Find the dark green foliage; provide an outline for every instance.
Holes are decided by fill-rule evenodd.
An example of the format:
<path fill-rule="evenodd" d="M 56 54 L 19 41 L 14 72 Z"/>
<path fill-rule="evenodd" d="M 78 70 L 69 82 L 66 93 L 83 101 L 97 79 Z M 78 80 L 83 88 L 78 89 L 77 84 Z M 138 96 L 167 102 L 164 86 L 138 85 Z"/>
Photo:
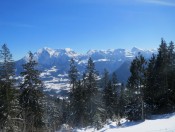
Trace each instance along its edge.
<path fill-rule="evenodd" d="M 85 73 L 86 82 L 85 80 L 86 88 L 86 89 L 90 96 L 93 96 L 97 91 L 98 90 L 97 85 L 97 76 L 98 76 L 97 72 L 95 68 L 95 65 L 92 59 L 90 58 L 88 61 L 88 62 Z"/>
<path fill-rule="evenodd" d="M 167 95 L 166 95 L 168 91 L 167 75 L 168 67 L 167 68 L 168 60 L 168 51 L 166 42 L 162 39 L 161 42 L 160 46 L 158 50 L 158 53 L 156 63 L 156 80 L 155 85 L 156 83 L 156 87 L 158 90 L 156 94 L 157 94 L 156 102 L 156 106 L 158 110 L 158 111 L 155 112 L 165 113 L 163 112 L 166 111 L 168 103 L 167 101 L 168 101 Z"/>
<path fill-rule="evenodd" d="M 77 82 L 78 76 L 78 71 L 76 66 L 75 63 L 74 59 L 72 58 L 70 61 L 70 69 L 68 73 L 69 73 L 70 83 L 72 86 L 72 92 L 74 92 L 74 89 Z"/>
<path fill-rule="evenodd" d="M 72 89 L 73 89 L 70 94 L 70 107 L 69 119 L 68 121 L 71 126 L 81 127 L 85 126 L 92 125 L 98 128 L 100 128 L 102 125 L 102 120 L 104 120 L 104 117 L 101 116 L 104 114 L 103 103 L 101 103 L 101 99 L 102 95 L 101 94 L 98 90 L 98 86 L 97 77 L 98 77 L 97 72 L 96 72 L 94 63 L 91 58 L 88 61 L 88 62 L 85 73 L 83 75 L 82 80 L 77 81 L 77 76 L 73 76 L 76 78 L 75 81 L 74 85 L 72 85 Z M 72 69 L 76 69 L 76 67 L 72 68 L 71 67 L 73 66 L 72 63 L 70 68 L 69 75 L 70 79 L 72 74 L 74 70 L 70 70 Z M 75 73 L 74 75 L 77 75 L 77 69 Z"/>
<path fill-rule="evenodd" d="M 106 112 L 106 119 L 112 119 L 112 120 L 117 116 L 115 115 L 119 115 L 118 106 L 119 108 L 118 103 L 118 95 L 117 93 L 119 92 L 117 81 L 117 77 L 115 73 L 113 73 L 112 78 L 113 79 L 107 79 L 109 78 L 108 76 L 108 72 L 105 70 L 103 79 L 101 80 L 105 83 L 107 83 L 103 86 L 105 86 L 103 92 L 103 99 Z M 104 80 L 105 78 L 106 80 L 105 82 Z"/>
<path fill-rule="evenodd" d="M 14 63 L 12 59 L 12 56 L 9 49 L 8 48 L 6 44 L 4 44 L 3 46 L 2 44 L 2 49 L 0 51 L 0 127 L 1 127 L 3 131 L 7 131 L 14 130 L 14 123 L 15 121 L 11 119 L 14 118 L 16 115 L 16 110 L 14 107 L 16 102 L 15 95 L 16 92 L 14 88 L 14 81 L 16 81 L 12 78 L 14 78 Z"/>
<path fill-rule="evenodd" d="M 85 93 L 84 97 L 85 95 L 85 116 L 86 120 L 89 125 L 91 124 L 91 126 L 93 122 L 93 118 L 95 115 L 96 111 L 96 107 L 95 98 L 98 91 L 97 82 L 97 72 L 96 72 L 94 63 L 92 59 L 90 58 L 88 61 L 88 62 L 85 73 L 85 82 L 84 86 L 86 95 Z"/>
<path fill-rule="evenodd" d="M 90 57 L 87 64 L 86 70 L 81 78 L 79 77 L 77 68 L 74 60 L 71 58 L 69 74 L 71 89 L 69 98 L 59 99 L 47 96 L 43 96 L 42 88 L 43 86 L 39 76 L 40 72 L 35 69 L 37 64 L 32 53 L 29 52 L 28 62 L 23 65 L 24 71 L 20 74 L 23 78 L 19 86 L 20 88 L 19 93 L 15 88 L 14 84 L 16 84 L 14 78 L 14 64 L 11 54 L 5 43 L 0 51 L 0 131 L 20 131 L 25 132 L 36 131 L 57 131 L 62 124 L 67 124 L 73 127 L 81 127 L 92 126 L 99 129 L 103 126 L 107 119 L 118 120 L 120 124 L 121 117 L 126 117 L 130 120 L 143 120 L 152 114 L 161 114 L 175 111 L 175 54 L 174 43 L 170 41 L 169 45 L 162 39 L 157 55 L 153 55 L 147 62 L 141 54 L 140 54 L 132 61 L 130 69 L 131 76 L 128 78 L 127 87 L 125 88 L 124 84 L 120 85 L 118 81 L 115 73 L 113 73 L 111 79 L 107 70 L 104 70 L 104 74 L 101 80 L 98 75 L 93 61 Z"/>
<path fill-rule="evenodd" d="M 127 103 L 127 108 L 126 112 L 127 116 L 130 120 L 135 120 L 142 119 L 142 121 L 145 117 L 144 106 L 144 101 L 143 99 L 144 95 L 143 90 L 145 87 L 145 82 L 146 78 L 145 75 L 146 69 L 145 71 L 146 65 L 146 61 L 142 55 L 139 55 L 139 56 L 135 58 L 131 64 L 130 70 L 131 74 L 131 75 L 128 80 L 127 87 L 128 92 Z"/>
<path fill-rule="evenodd" d="M 70 112 L 71 114 L 70 104 L 68 99 L 63 99 L 62 102 L 61 106 L 62 110 L 61 112 L 62 114 L 62 118 L 63 116 L 62 120 L 62 124 L 66 124 L 67 123 L 71 120 L 71 117 Z"/>
<path fill-rule="evenodd" d="M 109 81 L 109 73 L 105 68 L 104 71 L 101 81 L 101 86 L 104 90 L 107 86 Z"/>
<path fill-rule="evenodd" d="M 63 115 L 63 113 L 67 110 L 66 107 L 63 107 L 68 104 L 66 103 L 68 102 L 64 102 L 66 101 L 55 97 L 50 97 L 49 95 L 45 95 L 43 100 L 44 108 L 44 121 L 47 131 L 54 131 L 59 130 L 61 125 L 67 122 L 65 120 L 67 117 L 67 115 Z M 62 105 L 64 104 L 64 106 Z"/>
<path fill-rule="evenodd" d="M 81 81 L 79 81 L 77 85 L 77 87 L 75 93 L 75 102 L 74 106 L 76 110 L 77 111 L 73 114 L 75 114 L 75 118 L 74 123 L 76 123 L 77 126 L 83 124 L 83 115 L 85 114 L 84 107 L 85 103 L 84 105 L 84 95 L 85 95 L 84 91 L 82 87 Z"/>
<path fill-rule="evenodd" d="M 78 72 L 77 68 L 73 59 L 71 59 L 70 64 L 69 76 L 70 80 L 70 84 L 72 85 L 72 89 L 70 93 L 70 116 L 69 120 L 70 124 L 72 124 L 74 126 L 79 126 L 83 125 L 84 106 L 84 100 L 85 102 L 84 93 L 85 92 L 82 86 L 81 81 L 76 80 L 78 79 Z"/>
<path fill-rule="evenodd" d="M 93 125 L 97 130 L 103 127 L 105 120 L 106 122 L 106 117 L 105 116 L 106 112 L 104 104 L 102 101 L 102 93 L 99 91 L 96 95 L 94 99 L 95 105 L 95 109 L 96 109 L 95 113 L 93 117 Z"/>
<path fill-rule="evenodd" d="M 71 115 L 70 122 L 76 126 L 80 127 L 82 125 L 83 127 L 84 122 L 85 108 L 84 110 L 85 102 L 85 92 L 82 86 L 81 81 L 78 81 L 78 82 L 75 87 L 74 91 L 72 95 L 71 104 Z"/>
<path fill-rule="evenodd" d="M 43 124 L 42 118 L 43 114 L 43 108 L 42 110 L 41 100 L 43 96 L 42 91 L 41 93 L 42 84 L 41 80 L 39 78 L 39 71 L 34 68 L 38 65 L 37 64 L 35 60 L 34 61 L 33 55 L 30 51 L 29 53 L 29 61 L 25 64 L 23 66 L 24 70 L 25 71 L 21 73 L 21 76 L 24 77 L 24 81 L 23 82 L 20 86 L 21 94 L 19 98 L 19 102 L 22 108 L 22 110 L 21 112 L 24 119 L 24 126 L 23 131 L 29 130 L 33 131 L 33 130 L 38 128 L 42 126 Z"/>
<path fill-rule="evenodd" d="M 117 115 L 121 116 L 119 117 L 124 117 L 125 113 L 124 114 L 125 110 L 125 105 L 126 101 L 125 92 L 125 88 L 124 84 L 121 84 L 120 93 L 117 95 L 119 96 L 118 101 L 118 105 L 117 110 L 118 108 L 118 114 Z"/>
<path fill-rule="evenodd" d="M 2 49 L 0 51 L 0 76 L 1 74 L 0 78 L 2 79 L 6 79 L 6 81 L 10 81 L 10 76 L 11 78 L 14 74 L 14 63 L 12 58 L 12 54 L 11 54 L 9 49 L 8 48 L 6 44 L 4 44 L 3 46 L 2 44 Z"/>
<path fill-rule="evenodd" d="M 156 58 L 153 56 L 148 65 L 147 72 L 147 86 L 145 92 L 146 95 L 145 96 L 146 101 L 151 111 L 151 113 L 159 113 L 159 114 L 163 113 L 172 112 L 174 108 L 174 103 L 173 99 L 174 95 L 173 96 L 174 82 L 174 77 L 175 73 L 174 64 L 175 59 L 174 56 L 174 45 L 172 41 L 168 47 L 166 43 L 162 38 L 160 46 L 158 50 L 158 54 Z"/>
<path fill-rule="evenodd" d="M 112 97 L 112 107 L 114 111 L 114 113 L 113 117 L 118 116 L 118 118 L 120 118 L 119 115 L 119 109 L 117 109 L 121 106 L 119 106 L 119 102 L 120 88 L 116 73 L 114 72 L 113 72 L 111 81 L 112 83 L 112 94 L 113 92 Z"/>
<path fill-rule="evenodd" d="M 174 49 L 175 51 L 174 43 L 171 41 L 168 47 L 168 60 L 169 58 L 168 65 L 168 73 L 167 78 L 168 82 L 167 80 L 168 86 L 168 101 L 171 106 L 171 110 L 174 111 L 175 111 L 175 53 Z"/>
<path fill-rule="evenodd" d="M 149 61 L 148 64 L 146 71 L 146 87 L 144 89 L 144 98 L 146 105 L 146 109 L 145 109 L 147 114 L 149 115 L 154 111 L 157 109 L 155 105 L 156 98 L 157 96 L 155 95 L 158 91 L 159 90 L 156 86 L 156 76 L 157 76 L 155 67 L 156 63 L 156 57 L 153 53 L 153 55 Z"/>
<path fill-rule="evenodd" d="M 112 87 L 112 85 L 111 81 L 109 81 L 106 88 L 105 87 L 104 94 L 105 106 L 107 115 L 107 119 L 112 119 L 114 114 L 115 114 L 115 111 L 114 106 L 115 108 L 114 104 L 115 100 L 114 99 L 114 95 Z"/>
<path fill-rule="evenodd" d="M 153 55 L 151 59 L 149 61 L 146 69 L 145 76 L 143 80 L 143 87 L 141 92 L 143 96 L 144 107 L 144 112 L 147 116 L 153 114 L 160 114 L 172 112 L 175 110 L 175 99 L 174 101 L 175 96 L 174 91 L 175 87 L 175 66 L 174 64 L 175 60 L 174 45 L 172 41 L 168 46 L 166 43 L 162 38 L 161 42 L 160 47 L 159 47 L 157 56 Z M 131 96 L 127 101 L 131 103 L 133 108 L 134 105 L 128 100 L 131 100 L 134 98 L 137 98 L 138 94 L 137 95 L 132 97 L 131 91 L 129 88 L 133 88 L 137 83 L 132 80 L 136 80 L 139 77 L 137 73 L 138 72 L 139 72 L 139 68 L 136 68 L 137 66 L 136 60 L 133 60 L 131 67 L 131 73 L 133 76 L 129 78 L 128 83 L 128 91 L 129 91 L 127 95 L 128 97 Z M 134 73 L 132 69 L 138 69 L 135 73 Z M 127 108 L 126 111 L 131 110 L 131 108 Z M 139 101 L 133 100 L 133 102 L 137 102 Z M 133 91 L 135 91 L 134 88 Z"/>

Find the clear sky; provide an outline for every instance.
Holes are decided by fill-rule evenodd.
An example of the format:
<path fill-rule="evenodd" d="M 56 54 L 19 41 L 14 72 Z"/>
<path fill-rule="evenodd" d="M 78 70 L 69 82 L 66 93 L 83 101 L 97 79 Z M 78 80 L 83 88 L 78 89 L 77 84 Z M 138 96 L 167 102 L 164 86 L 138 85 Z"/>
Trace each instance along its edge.
<path fill-rule="evenodd" d="M 123 48 L 130 49 L 134 46 L 148 49 L 153 48 L 157 48 L 160 42 L 162 36 L 168 43 L 170 40 L 175 41 L 175 0 L 0 0 L 0 44 L 6 43 L 10 49 L 15 60 L 22 58 L 28 51 L 34 52 L 43 47 L 48 47 L 56 49 L 61 48 L 71 48 L 77 52 L 84 53 L 91 49 L 108 49 Z"/>

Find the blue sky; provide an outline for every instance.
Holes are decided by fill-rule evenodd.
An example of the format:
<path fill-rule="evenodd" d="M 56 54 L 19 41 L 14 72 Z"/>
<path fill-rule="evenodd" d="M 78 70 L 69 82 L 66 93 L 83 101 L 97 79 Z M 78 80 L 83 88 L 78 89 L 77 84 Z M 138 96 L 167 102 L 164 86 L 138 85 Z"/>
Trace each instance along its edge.
<path fill-rule="evenodd" d="M 123 48 L 130 49 L 134 46 L 148 49 L 153 48 L 157 48 L 160 42 L 162 36 L 167 42 L 175 40 L 175 0 L 0 0 L 0 44 L 7 43 L 7 44 L 11 51 L 15 60 L 22 58 L 28 51 L 34 52 L 43 47 L 48 47 L 56 49 L 61 48 L 71 48 L 77 52 L 84 53 L 90 49 L 106 49 Z"/>

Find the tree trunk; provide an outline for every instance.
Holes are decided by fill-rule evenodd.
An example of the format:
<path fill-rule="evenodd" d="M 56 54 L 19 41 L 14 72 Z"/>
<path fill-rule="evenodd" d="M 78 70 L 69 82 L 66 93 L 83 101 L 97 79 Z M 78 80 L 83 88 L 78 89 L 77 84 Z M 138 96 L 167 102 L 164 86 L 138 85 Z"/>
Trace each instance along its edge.
<path fill-rule="evenodd" d="M 144 120 L 144 107 L 143 96 L 142 97 L 141 101 L 142 105 L 142 114 L 141 119 Z"/>
<path fill-rule="evenodd" d="M 24 119 L 23 124 L 24 124 L 23 128 L 23 132 L 26 132 L 26 112 L 24 112 Z"/>

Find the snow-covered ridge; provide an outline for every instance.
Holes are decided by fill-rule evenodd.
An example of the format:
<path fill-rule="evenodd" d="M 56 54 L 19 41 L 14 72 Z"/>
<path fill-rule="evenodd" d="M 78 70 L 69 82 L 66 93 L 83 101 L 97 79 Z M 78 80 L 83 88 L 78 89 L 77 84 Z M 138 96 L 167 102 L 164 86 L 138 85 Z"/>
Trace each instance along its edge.
<path fill-rule="evenodd" d="M 49 55 L 51 57 L 58 57 L 60 55 L 66 55 L 70 57 L 74 57 L 79 55 L 73 51 L 73 50 L 69 48 L 61 49 L 53 49 L 46 47 L 43 48 L 38 50 L 35 54 L 35 56 L 38 56 L 42 54 L 45 55 Z"/>
<path fill-rule="evenodd" d="M 76 52 L 69 48 L 61 49 L 54 49 L 46 47 L 45 47 L 41 49 L 34 53 L 34 58 L 38 63 L 38 69 L 42 72 L 40 77 L 43 80 L 46 87 L 49 92 L 48 88 L 49 89 L 53 89 L 61 92 L 62 90 L 66 92 L 63 93 L 65 93 L 69 91 L 69 82 L 67 74 L 69 69 L 70 59 L 74 58 L 75 62 L 80 73 L 81 74 L 83 73 L 86 67 L 89 57 L 91 57 L 95 63 L 95 67 L 97 71 L 101 74 L 103 73 L 104 69 L 106 69 L 111 73 L 118 70 L 120 71 L 118 78 L 123 82 L 125 82 L 129 74 L 129 63 L 124 63 L 127 62 L 131 62 L 134 57 L 138 55 L 138 53 L 141 53 L 147 59 L 151 57 L 154 52 L 154 54 L 158 51 L 154 50 L 147 50 L 139 49 L 135 47 L 130 50 L 123 49 L 119 49 L 97 50 L 89 50 L 87 53 L 83 54 L 76 53 Z M 16 62 L 16 69 L 17 73 L 20 73 L 22 68 L 22 64 L 26 63 L 27 60 L 28 62 L 28 56 L 27 54 L 24 58 Z M 123 78 L 122 74 L 120 78 L 120 73 L 125 71 L 128 71 L 128 73 L 125 72 L 125 76 Z M 120 67 L 124 67 L 120 69 L 119 70 Z M 127 68 L 128 69 L 123 69 L 123 68 Z"/>
<path fill-rule="evenodd" d="M 69 48 L 61 49 L 54 49 L 46 47 L 40 49 L 35 53 L 34 54 L 35 59 L 38 60 L 41 58 L 44 59 L 63 57 L 63 58 L 65 57 L 81 59 L 81 62 L 83 58 L 87 58 L 86 59 L 90 57 L 94 58 L 96 61 L 100 59 L 102 60 L 106 59 L 110 60 L 116 58 L 118 59 L 116 60 L 120 60 L 128 57 L 131 58 L 135 57 L 139 53 L 143 54 L 146 58 L 149 58 L 152 54 L 156 54 L 157 52 L 158 51 L 153 49 L 149 50 L 145 49 L 141 49 L 134 47 L 130 50 L 124 49 L 116 49 L 98 50 L 89 50 L 87 53 L 83 54 L 76 53 L 76 52 Z M 28 56 L 27 54 L 26 56 L 22 59 L 27 60 Z"/>
<path fill-rule="evenodd" d="M 42 54 L 43 52 L 47 52 L 48 54 L 52 56 L 53 55 L 55 55 L 53 54 L 57 51 L 56 50 L 46 47 L 43 48 L 38 50 L 36 54 Z"/>

